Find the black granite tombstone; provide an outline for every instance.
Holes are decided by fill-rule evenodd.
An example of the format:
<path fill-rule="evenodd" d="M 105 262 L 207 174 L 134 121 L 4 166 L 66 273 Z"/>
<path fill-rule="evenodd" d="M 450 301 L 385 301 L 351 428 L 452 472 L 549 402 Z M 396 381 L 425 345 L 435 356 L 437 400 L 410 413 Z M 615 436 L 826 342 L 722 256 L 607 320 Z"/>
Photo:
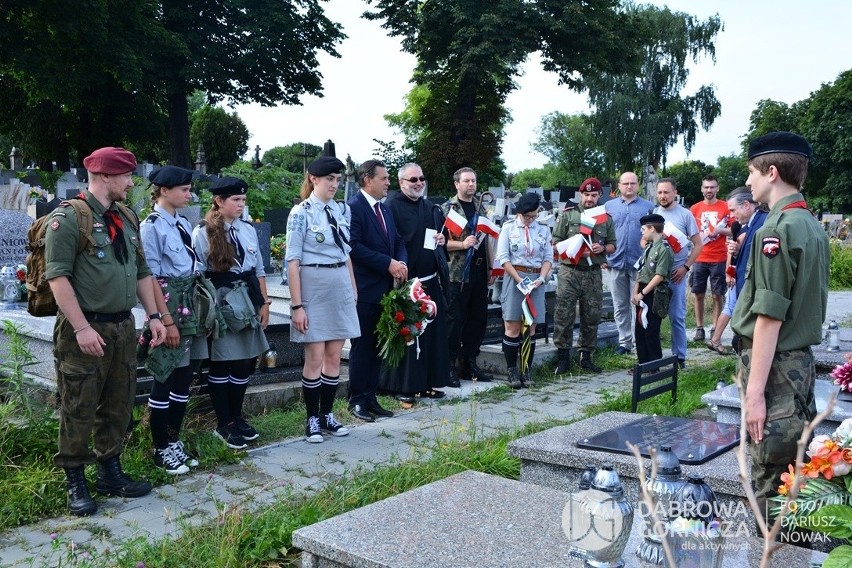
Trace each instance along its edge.
<path fill-rule="evenodd" d="M 257 232 L 260 250 L 264 264 L 264 269 L 269 276 L 274 272 L 270 262 L 271 249 L 270 245 L 271 235 L 271 226 L 269 222 L 251 222 Z"/>
<path fill-rule="evenodd" d="M 629 442 L 638 446 L 643 456 L 650 457 L 650 449 L 665 445 L 670 446 L 682 464 L 695 465 L 704 463 L 731 449 L 739 443 L 739 425 L 664 416 L 646 416 L 633 422 L 578 441 L 577 446 L 581 448 L 614 453 L 631 454 L 625 443 Z"/>
<path fill-rule="evenodd" d="M 52 200 L 48 202 L 40 200 L 35 202 L 36 210 L 36 218 L 39 218 L 52 212 L 59 204 L 62 200 L 57 197 Z"/>
<path fill-rule="evenodd" d="M 264 221 L 270 223 L 271 229 L 271 235 L 275 235 L 286 234 L 287 221 L 291 208 L 276 208 L 272 209 L 264 209 Z"/>

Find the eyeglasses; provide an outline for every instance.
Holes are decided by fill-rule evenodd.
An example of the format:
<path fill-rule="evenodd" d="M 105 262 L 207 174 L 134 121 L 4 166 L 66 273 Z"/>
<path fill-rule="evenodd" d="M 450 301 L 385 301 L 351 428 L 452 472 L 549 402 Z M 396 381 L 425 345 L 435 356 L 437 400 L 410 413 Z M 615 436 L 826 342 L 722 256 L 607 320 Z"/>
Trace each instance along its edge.
<path fill-rule="evenodd" d="M 534 212 L 532 213 L 522 214 L 523 219 L 532 220 L 537 218 L 539 214 L 538 212 Z"/>
<path fill-rule="evenodd" d="M 399 179 L 402 181 L 407 181 L 411 183 L 417 183 L 418 181 L 422 182 L 426 182 L 428 178 L 421 176 L 420 177 L 402 178 Z"/>

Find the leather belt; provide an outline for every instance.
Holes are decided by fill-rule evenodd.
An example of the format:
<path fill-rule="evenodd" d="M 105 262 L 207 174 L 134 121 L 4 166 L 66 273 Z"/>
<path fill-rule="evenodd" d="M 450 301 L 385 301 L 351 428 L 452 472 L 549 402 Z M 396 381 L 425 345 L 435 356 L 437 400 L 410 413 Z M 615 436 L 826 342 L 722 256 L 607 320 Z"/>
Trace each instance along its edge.
<path fill-rule="evenodd" d="M 533 267 L 513 265 L 513 268 L 518 272 L 528 273 L 533 274 L 531 273 L 539 274 L 542 267 Z"/>
<path fill-rule="evenodd" d="M 325 268 L 338 268 L 346 265 L 345 261 L 329 264 L 309 264 L 301 265 L 306 267 Z"/>
<path fill-rule="evenodd" d="M 600 269 L 600 264 L 594 264 L 590 265 L 586 264 L 568 264 L 564 263 L 562 265 L 575 270 L 582 271 L 591 271 Z"/>
<path fill-rule="evenodd" d="M 130 310 L 114 313 L 82 312 L 86 320 L 91 323 L 100 322 L 120 323 L 132 317 L 132 313 Z"/>

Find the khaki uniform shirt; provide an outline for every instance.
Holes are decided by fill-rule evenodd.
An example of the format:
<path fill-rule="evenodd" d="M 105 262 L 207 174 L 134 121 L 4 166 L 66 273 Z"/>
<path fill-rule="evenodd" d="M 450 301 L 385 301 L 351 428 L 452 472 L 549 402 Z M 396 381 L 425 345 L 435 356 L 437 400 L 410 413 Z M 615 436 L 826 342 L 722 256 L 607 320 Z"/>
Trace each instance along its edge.
<path fill-rule="evenodd" d="M 122 215 L 124 236 L 128 257 L 127 263 L 123 265 L 116 260 L 103 216 L 106 210 L 100 202 L 88 191 L 84 191 L 86 202 L 92 210 L 93 218 L 92 236 L 95 245 L 77 255 L 79 235 L 75 210 L 71 207 L 59 207 L 52 213 L 46 230 L 45 249 L 46 270 L 44 275 L 47 280 L 62 276 L 68 277 L 82 311 L 105 313 L 115 313 L 129 310 L 137 304 L 136 281 L 152 274 L 145 261 L 138 232 L 134 228 L 129 220 Z M 113 204 L 110 209 L 118 211 L 118 207 Z"/>
<path fill-rule="evenodd" d="M 581 214 L 584 210 L 580 204 L 573 208 L 563 211 L 553 231 L 553 241 L 554 245 L 575 235 L 580 234 Z M 604 247 L 609 244 L 616 245 L 616 238 L 614 224 L 612 219 L 608 214 L 606 222 L 594 225 L 592 234 L 586 237 L 592 242 L 600 244 Z M 589 257 L 593 265 L 600 265 L 606 262 L 606 252 L 599 254 L 593 254 Z M 572 264 L 566 260 L 562 260 L 562 264 Z"/>
<path fill-rule="evenodd" d="M 656 241 L 647 244 L 640 259 L 640 265 L 637 276 L 637 282 L 642 285 L 646 285 L 652 280 L 655 275 L 659 275 L 663 277 L 664 281 L 668 281 L 671 273 L 674 260 L 674 256 L 669 246 L 662 237 Z"/>
<path fill-rule="evenodd" d="M 784 208 L 793 203 L 803 201 L 803 196 L 798 193 L 781 199 L 771 210 L 762 228 L 756 232 L 751 246 L 744 286 L 736 304 L 732 320 L 732 328 L 738 335 L 753 339 L 757 316 L 763 315 L 782 322 L 776 352 L 801 349 L 820 343 L 822 338 L 822 324 L 826 316 L 830 253 L 828 237 L 823 229 L 809 211 L 803 208 Z"/>

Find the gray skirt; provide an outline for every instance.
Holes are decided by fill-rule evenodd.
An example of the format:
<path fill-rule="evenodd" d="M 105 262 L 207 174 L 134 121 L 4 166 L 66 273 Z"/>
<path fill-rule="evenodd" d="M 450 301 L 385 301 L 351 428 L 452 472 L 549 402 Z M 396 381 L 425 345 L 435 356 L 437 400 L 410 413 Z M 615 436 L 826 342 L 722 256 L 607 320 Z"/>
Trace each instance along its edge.
<path fill-rule="evenodd" d="M 264 353 L 270 348 L 263 329 L 258 323 L 257 327 L 247 327 L 235 333 L 229 330 L 223 337 L 212 340 L 209 357 L 211 361 L 233 361 L 254 358 Z M 223 298 L 231 289 L 230 287 L 217 288 L 218 300 L 221 304 Z M 193 349 L 193 359 L 197 350 Z"/>
<path fill-rule="evenodd" d="M 504 321 L 522 321 L 523 317 L 522 304 L 524 297 L 518 289 L 517 284 L 510 276 L 504 274 L 500 298 L 502 310 L 502 316 Z M 545 288 L 542 284 L 531 293 L 531 297 L 537 313 L 533 323 L 541 323 L 545 322 Z"/>
<path fill-rule="evenodd" d="M 300 277 L 302 297 L 301 301 L 308 319 L 308 328 L 306 333 L 300 333 L 291 325 L 290 330 L 291 342 L 307 343 L 349 339 L 361 336 L 354 294 L 348 268 L 344 265 L 336 268 L 328 268 L 301 266 Z"/>

